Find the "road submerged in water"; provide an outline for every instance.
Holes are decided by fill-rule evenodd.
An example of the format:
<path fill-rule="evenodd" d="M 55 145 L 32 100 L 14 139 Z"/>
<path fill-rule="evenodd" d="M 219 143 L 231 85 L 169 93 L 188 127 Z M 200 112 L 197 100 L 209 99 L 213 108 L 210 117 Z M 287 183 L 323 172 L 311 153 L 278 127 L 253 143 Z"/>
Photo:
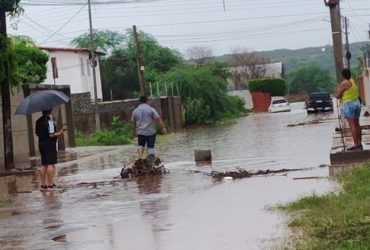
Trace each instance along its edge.
<path fill-rule="evenodd" d="M 39 184 L 35 175 L 19 175 L 13 183 L 7 183 L 5 178 L 0 179 L 0 240 L 2 249 L 107 249 L 149 250 L 260 249 L 270 249 L 285 243 L 290 233 L 286 226 L 287 216 L 271 207 L 289 202 L 308 194 L 323 194 L 338 187 L 329 177 L 329 167 L 317 167 L 328 165 L 333 132 L 335 127 L 335 114 L 329 113 L 308 116 L 301 103 L 296 103 L 291 112 L 273 114 L 267 113 L 254 114 L 238 119 L 235 123 L 198 128 L 167 136 L 166 140 L 157 146 L 157 153 L 170 171 L 169 175 L 125 180 L 117 178 L 124 163 L 133 162 L 136 152 L 135 146 L 77 148 L 68 150 L 73 157 L 57 166 L 58 175 L 57 182 L 63 189 L 57 191 L 41 193 L 37 188 Z M 197 172 L 228 171 L 242 168 L 248 171 L 290 169 L 302 168 L 303 170 L 234 180 L 216 181 L 209 176 Z M 194 149 L 212 149 L 213 161 L 211 165 L 197 166 L 194 161 Z M 299 124 L 319 117 L 323 119 L 321 123 L 287 127 L 293 123 Z"/>

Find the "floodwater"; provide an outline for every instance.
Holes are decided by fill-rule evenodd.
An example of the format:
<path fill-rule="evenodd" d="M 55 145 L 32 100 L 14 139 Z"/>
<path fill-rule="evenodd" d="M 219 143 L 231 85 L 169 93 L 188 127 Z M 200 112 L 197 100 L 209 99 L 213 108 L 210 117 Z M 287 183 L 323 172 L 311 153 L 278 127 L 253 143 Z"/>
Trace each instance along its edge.
<path fill-rule="evenodd" d="M 38 182 L 34 174 L 19 175 L 14 180 L 9 177 L 0 179 L 0 235 L 1 249 L 85 249 L 172 250 L 277 249 L 289 237 L 289 231 L 286 226 L 287 216 L 273 207 L 312 193 L 320 194 L 336 189 L 337 185 L 328 178 L 329 171 L 327 166 L 336 121 L 335 114 L 307 115 L 301 103 L 296 103 L 291 112 L 271 114 L 253 114 L 239 119 L 234 123 L 193 129 L 169 136 L 157 146 L 157 153 L 171 173 L 167 175 L 134 180 L 122 180 L 117 177 L 123 164 L 133 161 L 136 153 L 134 146 L 77 148 L 68 150 L 73 156 L 66 162 L 59 164 L 57 182 L 63 189 L 59 191 L 43 193 L 37 190 Z M 253 171 L 261 169 L 303 168 L 301 171 L 265 176 L 258 176 L 237 180 L 215 181 L 207 174 L 213 170 L 219 171 L 232 170 L 242 168 Z M 212 165 L 197 166 L 194 161 L 194 149 L 211 149 L 213 158 Z M 288 127 L 287 125 L 311 120 L 321 116 L 323 123 Z M 319 177 L 306 179 L 293 179 L 299 177 Z"/>

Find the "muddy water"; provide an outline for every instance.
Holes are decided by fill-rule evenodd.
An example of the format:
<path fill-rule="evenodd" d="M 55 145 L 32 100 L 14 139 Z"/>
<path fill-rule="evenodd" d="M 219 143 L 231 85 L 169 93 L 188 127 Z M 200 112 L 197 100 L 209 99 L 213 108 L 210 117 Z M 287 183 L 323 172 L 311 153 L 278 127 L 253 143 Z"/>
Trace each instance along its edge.
<path fill-rule="evenodd" d="M 58 168 L 58 182 L 64 189 L 59 191 L 40 193 L 37 189 L 38 182 L 34 175 L 19 176 L 15 179 L 8 178 L 0 180 L 0 205 L 0 241 L 3 249 L 151 249 L 165 250 L 212 249 L 270 249 L 286 240 L 285 236 L 289 233 L 285 226 L 286 216 L 270 208 L 278 204 L 288 202 L 306 194 L 315 193 L 320 194 L 333 189 L 337 185 L 328 179 L 328 167 L 317 167 L 322 164 L 329 164 L 329 155 L 335 123 L 334 117 L 329 114 L 318 115 L 325 119 L 322 123 L 304 126 L 287 127 L 287 125 L 310 120 L 317 117 L 307 115 L 301 104 L 294 104 L 292 112 L 273 114 L 255 114 L 239 119 L 236 123 L 189 130 L 175 135 L 170 135 L 157 148 L 157 153 L 165 162 L 171 174 L 161 177 L 147 178 L 128 181 L 115 179 L 124 163 L 132 161 L 136 149 L 132 146 L 105 149 L 99 148 L 79 149 L 73 150 L 73 156 L 84 155 L 79 160 L 60 164 Z M 215 182 L 206 174 L 213 170 L 234 170 L 237 166 L 248 170 L 292 168 L 305 168 L 305 170 L 270 176 L 263 176 L 231 181 Z M 198 166 L 193 162 L 195 149 L 212 149 L 213 165 Z M 293 177 L 325 177 L 317 179 L 294 180 Z M 195 173 L 190 170 L 198 170 L 202 173 Z"/>

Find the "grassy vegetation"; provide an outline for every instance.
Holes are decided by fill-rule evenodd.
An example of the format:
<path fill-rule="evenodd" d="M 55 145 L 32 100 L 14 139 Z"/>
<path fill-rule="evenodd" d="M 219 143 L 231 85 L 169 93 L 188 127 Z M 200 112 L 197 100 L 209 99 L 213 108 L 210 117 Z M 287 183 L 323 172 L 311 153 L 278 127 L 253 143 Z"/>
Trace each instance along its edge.
<path fill-rule="evenodd" d="M 77 146 L 99 146 L 118 145 L 122 145 L 129 144 L 132 142 L 131 138 L 133 129 L 131 123 L 123 124 L 119 117 L 113 117 L 112 128 L 108 130 L 97 131 L 91 134 L 85 135 L 78 131 L 75 132 L 75 138 Z"/>
<path fill-rule="evenodd" d="M 294 216 L 289 223 L 289 227 L 296 233 L 293 240 L 294 249 L 342 249 L 355 250 L 370 249 L 370 163 L 363 167 L 348 171 L 338 178 L 339 181 L 342 185 L 342 190 L 337 193 L 332 193 L 322 196 L 313 195 L 279 208 L 289 212 Z"/>
<path fill-rule="evenodd" d="M 120 118 L 115 116 L 112 122 L 111 129 L 101 130 L 87 135 L 83 134 L 79 131 L 76 131 L 75 134 L 76 146 L 100 146 L 121 145 L 125 145 L 133 143 L 132 137 L 133 135 L 133 128 L 131 123 L 122 124 Z M 162 133 L 159 125 L 156 124 L 157 135 L 159 135 Z M 161 136 L 157 136 L 157 143 L 163 140 L 167 140 Z M 165 127 L 168 127 L 167 123 Z"/>

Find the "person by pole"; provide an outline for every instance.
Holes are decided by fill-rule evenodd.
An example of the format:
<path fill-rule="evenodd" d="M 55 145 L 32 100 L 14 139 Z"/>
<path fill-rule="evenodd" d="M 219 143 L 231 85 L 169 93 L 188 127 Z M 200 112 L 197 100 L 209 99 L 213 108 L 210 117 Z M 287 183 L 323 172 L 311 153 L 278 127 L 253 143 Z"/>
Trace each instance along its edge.
<path fill-rule="evenodd" d="M 361 110 L 361 105 L 359 99 L 359 91 L 357 86 L 355 82 L 351 77 L 351 73 L 349 69 L 344 68 L 341 72 L 343 80 L 338 87 L 336 94 L 336 98 L 340 99 L 341 105 L 341 110 L 343 117 L 347 119 L 351 132 L 353 139 L 354 145 L 346 150 L 363 150 L 362 139 L 362 133 L 359 121 Z"/>
<path fill-rule="evenodd" d="M 162 119 L 156 110 L 146 103 L 148 100 L 146 96 L 140 96 L 140 103 L 138 107 L 134 109 L 131 120 L 133 123 L 134 132 L 138 137 L 138 155 L 140 158 L 144 156 L 144 152 L 145 144 L 147 147 L 148 155 L 154 156 L 155 154 L 154 150 L 156 135 L 155 122 L 159 125 L 163 134 L 168 133 Z"/>
<path fill-rule="evenodd" d="M 54 181 L 55 169 L 55 165 L 57 162 L 57 138 L 64 133 L 63 129 L 57 131 L 56 125 L 54 120 L 52 116 L 52 109 L 48 110 L 42 111 L 42 115 L 36 122 L 36 134 L 39 140 L 38 141 L 39 149 L 41 156 L 41 166 L 39 169 L 41 184 L 40 190 L 43 191 L 50 189 L 56 188 Z"/>

